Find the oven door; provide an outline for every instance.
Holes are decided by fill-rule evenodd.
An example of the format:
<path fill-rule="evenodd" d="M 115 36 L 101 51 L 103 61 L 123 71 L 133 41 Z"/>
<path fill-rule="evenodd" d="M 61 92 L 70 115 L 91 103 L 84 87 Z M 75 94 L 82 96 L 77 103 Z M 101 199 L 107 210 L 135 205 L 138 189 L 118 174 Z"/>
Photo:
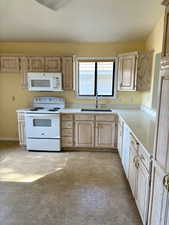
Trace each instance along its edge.
<path fill-rule="evenodd" d="M 26 114 L 26 134 L 27 138 L 60 138 L 60 115 L 58 114 Z"/>

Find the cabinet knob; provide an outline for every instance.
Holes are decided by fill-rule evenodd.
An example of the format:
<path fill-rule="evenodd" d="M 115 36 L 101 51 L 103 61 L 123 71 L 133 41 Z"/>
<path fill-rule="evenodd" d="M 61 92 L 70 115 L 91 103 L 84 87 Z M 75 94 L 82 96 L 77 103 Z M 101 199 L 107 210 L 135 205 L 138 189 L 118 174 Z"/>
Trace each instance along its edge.
<path fill-rule="evenodd" d="M 169 193 L 169 174 L 168 174 L 164 176 L 163 181 L 163 185 Z"/>

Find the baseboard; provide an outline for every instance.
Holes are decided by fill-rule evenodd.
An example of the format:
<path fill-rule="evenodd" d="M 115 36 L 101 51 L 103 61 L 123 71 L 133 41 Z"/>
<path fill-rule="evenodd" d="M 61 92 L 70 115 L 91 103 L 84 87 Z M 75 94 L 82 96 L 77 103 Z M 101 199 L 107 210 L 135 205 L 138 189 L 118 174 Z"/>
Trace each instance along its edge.
<path fill-rule="evenodd" d="M 19 139 L 17 138 L 4 137 L 0 137 L 0 141 L 19 141 Z"/>

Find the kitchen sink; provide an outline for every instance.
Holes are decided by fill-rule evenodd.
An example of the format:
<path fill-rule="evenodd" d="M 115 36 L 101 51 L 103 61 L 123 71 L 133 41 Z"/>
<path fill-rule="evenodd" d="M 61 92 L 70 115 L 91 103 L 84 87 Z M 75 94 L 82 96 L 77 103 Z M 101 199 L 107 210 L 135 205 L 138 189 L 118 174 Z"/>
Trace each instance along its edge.
<path fill-rule="evenodd" d="M 84 112 L 112 112 L 112 110 L 110 109 L 101 109 L 97 108 L 91 109 L 93 108 L 89 109 L 86 109 L 82 108 L 81 111 Z"/>

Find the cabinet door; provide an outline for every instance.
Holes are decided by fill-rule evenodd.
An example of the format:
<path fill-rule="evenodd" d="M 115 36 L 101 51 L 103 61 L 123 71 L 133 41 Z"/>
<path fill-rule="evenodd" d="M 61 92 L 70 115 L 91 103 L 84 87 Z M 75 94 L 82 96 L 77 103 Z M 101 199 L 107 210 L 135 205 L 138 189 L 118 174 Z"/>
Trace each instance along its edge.
<path fill-rule="evenodd" d="M 136 196 L 137 180 L 136 181 L 137 175 L 137 171 L 136 162 L 138 155 L 136 149 L 135 150 L 133 146 L 130 146 L 129 162 L 129 166 L 128 175 L 129 183 L 131 187 L 132 192 L 134 197 Z"/>
<path fill-rule="evenodd" d="M 136 55 L 132 55 L 130 56 L 123 56 L 119 57 L 118 62 L 118 90 L 121 91 L 135 91 L 136 89 Z"/>
<path fill-rule="evenodd" d="M 78 147 L 94 147 L 94 121 L 75 121 L 75 146 Z"/>
<path fill-rule="evenodd" d="M 157 165 L 154 165 L 153 168 L 153 178 L 151 192 L 151 202 L 150 200 L 151 205 L 150 206 L 149 221 L 148 225 L 168 225 L 167 218 L 168 217 L 166 209 L 169 210 L 169 209 L 166 208 L 166 205 L 168 197 L 168 193 L 163 184 L 163 181 L 165 174 L 161 168 Z"/>
<path fill-rule="evenodd" d="M 63 57 L 62 60 L 62 64 L 63 80 L 63 89 L 66 90 L 72 90 L 73 88 L 73 61 L 72 57 Z"/>
<path fill-rule="evenodd" d="M 32 72 L 44 72 L 45 70 L 45 59 L 44 57 L 40 57 L 32 56 L 34 57 L 29 57 L 29 71 Z"/>
<path fill-rule="evenodd" d="M 116 130 L 115 122 L 104 122 L 100 121 L 99 123 L 97 120 L 96 124 L 95 141 L 95 147 L 111 148 L 115 148 L 115 135 L 116 133 L 115 128 Z"/>
<path fill-rule="evenodd" d="M 19 57 L 1 56 L 1 72 L 7 72 L 11 73 L 20 72 Z"/>
<path fill-rule="evenodd" d="M 118 147 L 117 145 L 118 149 L 118 150 L 120 157 L 122 157 L 122 153 L 123 139 L 123 122 L 120 123 L 120 120 L 118 123 Z"/>
<path fill-rule="evenodd" d="M 129 129 L 126 124 L 124 124 L 123 131 L 123 143 L 124 143 L 122 147 L 122 164 L 127 177 L 128 177 L 129 162 L 130 146 L 130 133 Z"/>
<path fill-rule="evenodd" d="M 157 130 L 158 128 L 157 136 L 157 140 L 156 153 L 155 157 L 157 161 L 158 164 L 167 172 L 169 172 L 169 147 L 168 149 L 169 143 L 169 117 L 168 119 L 169 113 L 169 102 L 168 98 L 169 94 L 169 76 L 165 76 L 167 77 L 162 77 L 161 86 L 160 100 L 159 109 L 158 119 Z"/>
<path fill-rule="evenodd" d="M 148 210 L 149 192 L 150 187 L 149 185 L 149 181 L 150 179 L 149 174 L 142 162 L 140 161 L 138 170 L 137 179 L 137 190 L 136 201 L 142 220 L 144 225 L 148 224 L 147 223 Z"/>
<path fill-rule="evenodd" d="M 25 89 L 29 88 L 28 87 L 27 77 L 28 67 L 28 58 L 26 57 L 21 57 L 20 60 L 21 72 L 23 76 L 22 81 L 22 87 Z"/>
<path fill-rule="evenodd" d="M 18 128 L 19 140 L 19 144 L 22 146 L 26 146 L 26 139 L 25 124 L 25 118 L 24 113 L 18 113 Z"/>
<path fill-rule="evenodd" d="M 45 71 L 50 72 L 61 72 L 61 59 L 60 57 L 56 57 L 52 56 L 54 57 L 50 56 L 52 57 L 46 57 L 45 60 Z"/>

